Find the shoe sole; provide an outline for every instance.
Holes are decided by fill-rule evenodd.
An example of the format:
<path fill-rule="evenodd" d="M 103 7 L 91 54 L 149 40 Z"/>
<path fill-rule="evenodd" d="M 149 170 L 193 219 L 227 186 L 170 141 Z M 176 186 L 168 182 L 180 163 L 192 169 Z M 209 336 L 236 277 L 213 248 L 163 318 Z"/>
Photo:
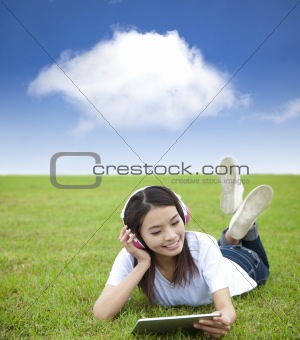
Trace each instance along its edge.
<path fill-rule="evenodd" d="M 228 157 L 223 159 L 219 166 L 225 166 L 227 170 L 225 175 L 219 175 L 219 179 L 221 183 L 222 187 L 220 202 L 220 207 L 222 211 L 226 214 L 231 214 L 235 213 L 243 201 L 242 197 L 244 189 L 243 185 L 240 181 L 240 178 L 235 161 L 232 158 Z"/>
<path fill-rule="evenodd" d="M 229 233 L 232 238 L 239 240 L 243 239 L 261 212 L 263 212 L 269 205 L 272 199 L 273 195 L 273 190 L 270 186 L 266 185 L 261 185 L 250 192 L 246 198 L 241 206 L 233 217 L 230 223 L 229 229 Z"/>

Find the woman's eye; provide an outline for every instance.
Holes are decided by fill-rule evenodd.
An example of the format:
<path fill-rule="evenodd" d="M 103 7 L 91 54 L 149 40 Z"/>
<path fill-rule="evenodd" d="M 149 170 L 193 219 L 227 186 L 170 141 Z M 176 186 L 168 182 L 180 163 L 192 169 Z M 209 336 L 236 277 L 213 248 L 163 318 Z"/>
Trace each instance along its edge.
<path fill-rule="evenodd" d="M 151 233 L 153 235 L 157 235 L 161 232 L 159 231 Z"/>
<path fill-rule="evenodd" d="M 178 220 L 173 223 L 172 224 L 173 226 L 178 224 L 179 222 L 179 220 Z"/>

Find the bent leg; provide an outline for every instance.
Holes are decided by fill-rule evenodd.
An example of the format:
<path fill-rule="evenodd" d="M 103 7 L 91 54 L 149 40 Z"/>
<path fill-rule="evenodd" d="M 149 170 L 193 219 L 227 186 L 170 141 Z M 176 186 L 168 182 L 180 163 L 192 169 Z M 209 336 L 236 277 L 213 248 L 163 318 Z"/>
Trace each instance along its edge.
<path fill-rule="evenodd" d="M 221 251 L 223 256 L 233 261 L 243 268 L 248 274 L 252 278 L 256 281 L 259 286 L 265 284 L 269 275 L 269 264 L 266 252 L 258 234 L 258 228 L 256 222 L 254 224 L 244 238 L 240 241 L 238 245 L 234 244 L 231 244 L 226 235 L 228 228 L 224 229 L 218 242 Z"/>
<path fill-rule="evenodd" d="M 237 264 L 246 271 L 251 278 L 256 281 L 257 285 L 264 285 L 266 282 L 269 275 L 269 269 L 255 251 L 244 247 L 240 245 L 229 245 L 225 246 L 219 246 L 223 256 L 231 260 Z"/>
<path fill-rule="evenodd" d="M 259 256 L 268 269 L 270 268 L 270 264 L 269 264 L 266 252 L 262 243 L 259 236 L 258 237 L 256 240 L 252 241 L 248 241 L 242 240 L 242 246 L 248 249 L 255 251 Z"/>
<path fill-rule="evenodd" d="M 268 269 L 270 267 L 267 256 L 266 252 L 260 238 L 258 231 L 258 226 L 256 222 L 255 222 L 246 235 L 241 241 L 240 239 L 239 245 L 256 252 Z M 229 242 L 227 236 L 226 238 L 226 233 L 228 229 L 227 227 L 226 229 L 224 229 L 218 242 L 220 246 L 222 246 L 233 245 L 237 243 L 233 243 Z"/>

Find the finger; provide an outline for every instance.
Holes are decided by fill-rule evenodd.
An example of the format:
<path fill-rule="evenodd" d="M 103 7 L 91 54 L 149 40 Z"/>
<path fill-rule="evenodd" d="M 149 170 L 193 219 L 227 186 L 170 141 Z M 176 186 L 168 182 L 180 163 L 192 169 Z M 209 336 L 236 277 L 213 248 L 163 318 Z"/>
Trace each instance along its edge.
<path fill-rule="evenodd" d="M 130 229 L 130 231 L 126 239 L 127 243 L 132 243 L 135 237 L 135 234 L 131 233 L 130 234 L 131 230 Z"/>
<path fill-rule="evenodd" d="M 213 319 L 201 320 L 197 321 L 201 324 L 212 326 L 223 325 L 228 325 L 228 318 L 226 317 L 214 317 Z"/>
<path fill-rule="evenodd" d="M 123 226 L 120 232 L 119 237 L 119 239 L 120 241 L 126 231 L 127 230 L 127 226 L 125 226 L 127 225 Z"/>
<path fill-rule="evenodd" d="M 214 328 L 206 325 L 202 325 L 197 323 L 195 325 L 194 323 L 194 328 L 202 330 L 202 331 L 207 333 L 211 336 L 218 338 L 220 338 L 222 336 L 227 334 L 229 330 L 219 329 L 221 328 Z"/>
<path fill-rule="evenodd" d="M 199 321 L 198 319 L 198 323 L 202 325 L 213 326 L 219 323 L 220 323 L 220 322 L 209 319 L 205 320 L 205 319 L 202 320 L 201 318 Z"/>
<path fill-rule="evenodd" d="M 214 320 L 213 318 L 214 322 L 219 323 L 223 325 L 228 325 L 230 324 L 230 320 L 227 318 L 220 317 L 222 318 L 217 317 L 219 318 L 214 318 Z"/>
<path fill-rule="evenodd" d="M 226 331 L 228 331 L 230 330 L 230 326 L 221 322 L 217 321 L 209 320 L 200 320 L 199 319 L 198 324 L 205 327 L 209 327 L 211 329 L 218 329 Z"/>
<path fill-rule="evenodd" d="M 122 237 L 120 241 L 123 245 L 126 250 L 131 254 L 133 254 L 135 251 L 136 253 L 137 248 L 135 247 L 133 242 L 136 236 L 132 233 L 130 236 L 131 230 L 132 229 L 127 229 Z"/>
<path fill-rule="evenodd" d="M 221 316 L 214 317 L 213 320 L 221 323 L 225 325 L 230 325 L 230 319 L 229 317 L 225 315 L 226 316 L 221 315 Z"/>
<path fill-rule="evenodd" d="M 120 242 L 124 245 L 125 241 L 127 244 L 127 240 L 129 237 L 129 235 L 131 231 L 130 227 L 129 229 L 124 230 L 120 238 Z"/>
<path fill-rule="evenodd" d="M 223 316 L 222 311 L 215 311 L 213 312 L 218 314 L 219 315 L 215 317 L 222 317 Z M 213 319 L 214 319 L 214 318 L 213 317 Z"/>

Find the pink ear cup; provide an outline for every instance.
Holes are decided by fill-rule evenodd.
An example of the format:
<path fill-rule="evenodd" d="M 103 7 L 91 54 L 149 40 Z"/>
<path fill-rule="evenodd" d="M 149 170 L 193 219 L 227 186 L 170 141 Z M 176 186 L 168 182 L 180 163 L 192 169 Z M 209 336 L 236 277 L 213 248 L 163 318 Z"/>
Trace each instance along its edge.
<path fill-rule="evenodd" d="M 136 239 L 134 239 L 133 242 L 134 246 L 139 249 L 144 249 L 144 246 Z"/>
<path fill-rule="evenodd" d="M 186 225 L 190 220 L 190 214 L 189 210 L 187 206 L 185 206 L 185 207 L 187 214 L 185 218 L 186 222 Z"/>
<path fill-rule="evenodd" d="M 145 248 L 137 238 L 134 238 L 132 243 L 133 243 L 134 246 L 139 249 L 145 249 Z M 131 233 L 129 234 L 127 239 L 129 239 L 133 234 Z"/>

